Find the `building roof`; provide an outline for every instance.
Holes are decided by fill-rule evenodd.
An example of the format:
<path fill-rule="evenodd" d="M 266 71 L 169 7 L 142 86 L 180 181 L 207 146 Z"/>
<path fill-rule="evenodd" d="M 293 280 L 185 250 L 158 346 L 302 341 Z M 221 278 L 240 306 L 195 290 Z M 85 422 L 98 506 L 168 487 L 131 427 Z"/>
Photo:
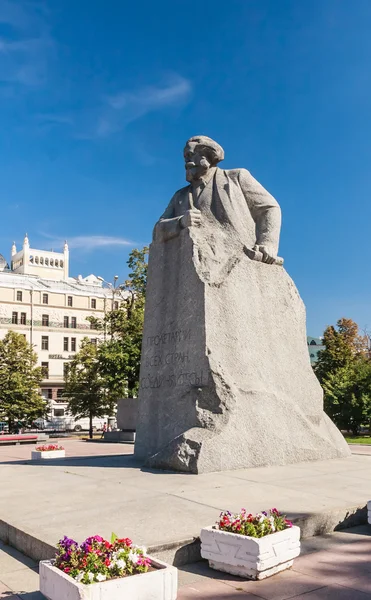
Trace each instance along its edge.
<path fill-rule="evenodd" d="M 20 289 L 44 291 L 44 292 L 69 293 L 76 295 L 93 295 L 99 297 L 112 297 L 112 290 L 109 288 L 103 288 L 101 282 L 94 285 L 90 282 L 94 281 L 90 277 L 88 282 L 81 278 L 76 279 L 71 277 L 67 280 L 51 280 L 43 279 L 37 276 L 21 274 L 17 274 L 12 272 L 0 272 L 0 287 L 8 287 Z"/>

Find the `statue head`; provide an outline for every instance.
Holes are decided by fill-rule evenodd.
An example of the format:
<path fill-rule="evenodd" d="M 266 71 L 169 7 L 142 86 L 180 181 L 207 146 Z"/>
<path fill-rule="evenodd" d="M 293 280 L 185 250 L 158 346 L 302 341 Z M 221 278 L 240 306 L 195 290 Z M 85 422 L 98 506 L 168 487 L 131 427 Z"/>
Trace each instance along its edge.
<path fill-rule="evenodd" d="M 184 149 L 184 153 L 186 173 L 186 178 L 189 182 L 200 179 L 209 169 L 217 164 L 224 159 L 224 150 L 217 142 L 206 136 L 193 136 L 188 140 Z"/>

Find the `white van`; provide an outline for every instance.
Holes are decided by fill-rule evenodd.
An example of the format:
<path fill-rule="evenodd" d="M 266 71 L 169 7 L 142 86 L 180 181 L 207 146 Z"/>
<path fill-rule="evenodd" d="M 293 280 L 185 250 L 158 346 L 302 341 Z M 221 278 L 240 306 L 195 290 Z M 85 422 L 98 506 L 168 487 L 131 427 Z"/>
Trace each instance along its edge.
<path fill-rule="evenodd" d="M 62 417 L 54 417 L 51 419 L 44 419 L 40 418 L 35 421 L 35 425 L 40 429 L 44 429 L 58 431 L 89 431 L 89 418 L 75 419 L 72 417 L 67 415 Z M 103 417 L 101 418 L 97 417 L 93 419 L 93 430 L 98 431 L 102 431 L 103 429 L 104 423 L 108 424 L 108 417 Z"/>

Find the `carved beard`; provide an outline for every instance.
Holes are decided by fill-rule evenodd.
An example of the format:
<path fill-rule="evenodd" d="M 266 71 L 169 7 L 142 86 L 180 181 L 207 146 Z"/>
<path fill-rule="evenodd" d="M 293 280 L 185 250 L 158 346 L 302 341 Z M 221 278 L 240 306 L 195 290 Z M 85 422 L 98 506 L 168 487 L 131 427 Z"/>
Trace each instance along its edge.
<path fill-rule="evenodd" d="M 190 182 L 199 180 L 203 175 L 205 175 L 211 166 L 208 160 L 204 157 L 202 157 L 197 165 L 195 162 L 189 161 L 186 164 L 186 181 Z"/>

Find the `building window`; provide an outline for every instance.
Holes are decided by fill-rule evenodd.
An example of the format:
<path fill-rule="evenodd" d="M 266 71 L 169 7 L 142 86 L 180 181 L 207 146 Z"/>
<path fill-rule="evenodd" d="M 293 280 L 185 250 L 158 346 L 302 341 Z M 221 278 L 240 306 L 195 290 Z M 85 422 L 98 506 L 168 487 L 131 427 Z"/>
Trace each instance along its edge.
<path fill-rule="evenodd" d="M 69 318 L 68 316 L 64 316 L 64 328 L 69 328 Z"/>
<path fill-rule="evenodd" d="M 47 391 L 47 395 L 48 399 L 52 399 L 53 397 L 53 392 L 52 388 L 49 388 Z"/>
<path fill-rule="evenodd" d="M 17 291 L 17 301 L 22 302 L 22 291 Z"/>
<path fill-rule="evenodd" d="M 61 259 L 59 264 L 62 269 L 63 267 L 63 263 L 64 265 L 63 260 L 62 261 Z"/>
<path fill-rule="evenodd" d="M 27 322 L 26 317 L 26 313 L 22 312 L 21 313 L 20 322 L 22 325 L 26 325 Z"/>
<path fill-rule="evenodd" d="M 49 337 L 47 336 L 42 336 L 42 345 L 41 343 L 42 350 L 49 350 Z"/>
<path fill-rule="evenodd" d="M 77 326 L 77 324 L 76 317 L 71 317 L 71 328 L 76 328 Z"/>
<path fill-rule="evenodd" d="M 114 310 L 118 310 L 119 306 L 118 300 L 117 302 L 116 300 L 113 304 L 113 308 Z"/>
<path fill-rule="evenodd" d="M 59 266 L 59 262 L 57 258 L 55 261 L 55 266 L 58 267 Z"/>
<path fill-rule="evenodd" d="M 65 413 L 64 409 L 60 409 L 54 409 L 54 416 L 57 417 L 63 417 Z M 57 398 L 59 397 L 58 394 L 60 391 L 63 392 L 63 390 L 59 390 L 58 388 L 57 393 Z"/>
<path fill-rule="evenodd" d="M 50 378 L 49 377 L 49 363 L 47 362 L 42 362 L 41 365 L 43 378 L 46 379 Z"/>
<path fill-rule="evenodd" d="M 97 343 L 97 338 L 91 338 L 91 344 L 95 345 L 96 347 Z"/>
<path fill-rule="evenodd" d="M 71 351 L 74 352 L 76 351 L 76 338 L 71 338 Z"/>
<path fill-rule="evenodd" d="M 61 399 L 63 396 L 63 390 L 64 392 L 63 388 L 58 388 L 57 391 L 57 399 Z M 64 415 L 59 415 L 62 416 Z"/>
<path fill-rule="evenodd" d="M 73 300 L 72 296 L 68 296 L 67 300 L 67 304 L 70 308 L 71 307 L 73 306 Z"/>
<path fill-rule="evenodd" d="M 69 339 L 68 337 L 64 337 L 63 344 L 63 349 L 64 351 L 68 351 L 69 347 Z"/>
<path fill-rule="evenodd" d="M 43 257 L 40 257 L 40 265 L 43 265 L 44 264 L 44 260 Z"/>
<path fill-rule="evenodd" d="M 91 299 L 91 307 L 92 309 L 96 309 L 96 299 Z"/>
<path fill-rule="evenodd" d="M 36 255 L 35 260 L 35 264 L 39 264 L 39 259 Z"/>
<path fill-rule="evenodd" d="M 45 258 L 45 265 L 48 266 L 49 266 L 49 259 L 47 258 Z"/>
<path fill-rule="evenodd" d="M 317 345 L 315 340 L 311 340 L 310 345 Z"/>
<path fill-rule="evenodd" d="M 91 321 L 90 322 L 90 329 L 95 329 L 95 323 Z"/>
<path fill-rule="evenodd" d="M 43 314 L 42 317 L 42 326 L 44 326 L 48 327 L 49 325 L 49 315 L 45 314 Z"/>
<path fill-rule="evenodd" d="M 42 299 L 42 303 L 44 304 L 48 304 L 48 294 L 44 293 Z"/>
<path fill-rule="evenodd" d="M 18 324 L 18 313 L 16 312 L 12 312 L 12 324 Z"/>
<path fill-rule="evenodd" d="M 52 266 L 53 268 L 54 264 L 54 259 L 50 259 L 50 266 Z"/>

